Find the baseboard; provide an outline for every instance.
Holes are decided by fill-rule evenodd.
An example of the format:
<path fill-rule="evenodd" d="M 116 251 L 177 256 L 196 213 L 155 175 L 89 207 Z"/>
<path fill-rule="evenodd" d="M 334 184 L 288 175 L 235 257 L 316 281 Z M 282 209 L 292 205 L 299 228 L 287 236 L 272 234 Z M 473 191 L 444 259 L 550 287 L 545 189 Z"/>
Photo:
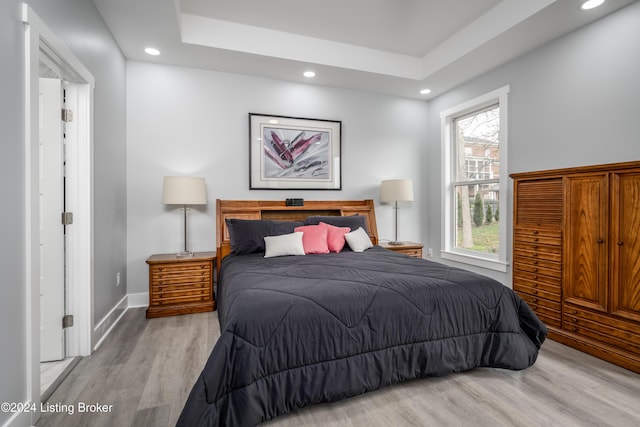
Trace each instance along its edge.
<path fill-rule="evenodd" d="M 120 319 L 129 308 L 142 307 L 148 306 L 149 296 L 148 292 L 142 292 L 144 293 L 126 294 L 112 309 L 95 327 L 93 333 L 93 352 L 97 349 L 107 336 Z"/>
<path fill-rule="evenodd" d="M 93 333 L 93 351 L 97 350 L 100 345 L 120 319 L 124 314 L 128 308 L 128 295 L 125 295 L 110 311 L 95 327 Z"/>
<path fill-rule="evenodd" d="M 149 303 L 149 294 L 147 291 L 142 293 L 128 294 L 128 308 L 147 307 Z"/>

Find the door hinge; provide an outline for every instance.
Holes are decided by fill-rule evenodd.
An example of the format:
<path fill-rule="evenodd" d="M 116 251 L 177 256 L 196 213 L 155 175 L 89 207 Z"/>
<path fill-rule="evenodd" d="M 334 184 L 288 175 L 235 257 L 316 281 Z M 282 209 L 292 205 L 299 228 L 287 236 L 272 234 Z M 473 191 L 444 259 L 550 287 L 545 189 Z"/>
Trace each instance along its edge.
<path fill-rule="evenodd" d="M 73 111 L 68 109 L 62 109 L 62 121 L 65 122 L 72 122 L 73 120 Z"/>
<path fill-rule="evenodd" d="M 72 327 L 74 323 L 74 319 L 73 315 L 64 315 L 62 319 L 62 325 L 63 329 L 65 328 Z"/>
<path fill-rule="evenodd" d="M 69 225 L 73 224 L 73 213 L 71 212 L 63 212 L 62 215 L 61 219 L 62 225 Z"/>

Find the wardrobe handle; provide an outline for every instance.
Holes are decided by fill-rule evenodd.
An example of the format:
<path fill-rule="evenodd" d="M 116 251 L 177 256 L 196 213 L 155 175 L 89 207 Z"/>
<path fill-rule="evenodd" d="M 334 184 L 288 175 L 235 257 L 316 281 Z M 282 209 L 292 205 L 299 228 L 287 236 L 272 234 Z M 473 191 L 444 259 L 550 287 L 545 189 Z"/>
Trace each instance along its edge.
<path fill-rule="evenodd" d="M 617 244 L 618 246 L 622 246 L 623 244 L 623 242 L 622 241 L 618 241 Z"/>
<path fill-rule="evenodd" d="M 600 244 L 601 244 L 605 241 L 602 239 L 597 239 L 597 243 Z"/>

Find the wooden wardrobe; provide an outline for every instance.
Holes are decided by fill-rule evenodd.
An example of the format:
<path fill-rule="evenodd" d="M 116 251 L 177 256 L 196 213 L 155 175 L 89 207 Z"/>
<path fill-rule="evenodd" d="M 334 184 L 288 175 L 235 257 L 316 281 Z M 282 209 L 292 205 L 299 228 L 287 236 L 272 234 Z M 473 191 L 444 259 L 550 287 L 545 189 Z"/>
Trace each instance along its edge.
<path fill-rule="evenodd" d="M 513 174 L 514 192 L 513 288 L 530 306 L 549 329 L 549 338 L 640 373 L 640 161 Z"/>

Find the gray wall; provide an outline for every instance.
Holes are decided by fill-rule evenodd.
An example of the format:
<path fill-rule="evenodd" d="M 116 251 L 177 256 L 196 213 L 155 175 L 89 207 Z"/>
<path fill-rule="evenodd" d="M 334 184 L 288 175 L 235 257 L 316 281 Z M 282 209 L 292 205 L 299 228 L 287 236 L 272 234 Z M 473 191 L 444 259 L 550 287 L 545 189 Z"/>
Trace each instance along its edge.
<path fill-rule="evenodd" d="M 26 399 L 26 346 L 27 334 L 25 322 L 25 278 L 24 271 L 25 259 L 24 226 L 25 222 L 24 195 L 24 176 L 23 117 L 24 105 L 22 85 L 23 32 L 22 25 L 19 21 L 19 4 L 18 0 L 0 2 L 0 54 L 2 61 L 0 68 L 0 91 L 3 95 L 5 102 L 0 103 L 0 143 L 1 147 L 0 164 L 0 175 L 3 183 L 0 187 L 0 198 L 3 208 L 0 217 L 0 271 L 4 272 L 0 285 L 0 340 L 3 344 L 0 353 L 0 402 L 20 402 Z M 4 423 L 12 414 L 0 412 L 0 425 Z"/>
<path fill-rule="evenodd" d="M 259 199 L 282 200 L 289 196 L 309 199 L 374 199 L 378 205 L 380 180 L 391 178 L 413 178 L 416 194 L 423 192 L 421 153 L 426 143 L 427 104 L 423 102 L 354 91 L 311 85 L 306 85 L 240 75 L 130 61 L 128 65 L 127 178 L 128 254 L 129 293 L 148 292 L 148 273 L 145 258 L 154 253 L 173 253 L 182 249 L 182 217 L 178 209 L 161 205 L 162 179 L 164 175 L 184 175 L 205 176 L 208 188 L 209 203 L 207 207 L 192 210 L 189 219 L 191 250 L 215 250 L 215 199 Z M 248 112 L 337 120 L 342 120 L 342 145 L 343 191 L 249 191 Z M 404 205 L 400 212 L 399 237 L 406 240 L 420 240 L 423 213 L 421 203 Z M 382 239 L 393 239 L 393 221 L 391 205 L 376 206 L 379 234 Z"/>
<path fill-rule="evenodd" d="M 115 273 L 126 269 L 126 169 L 125 165 L 126 147 L 125 133 L 126 107 L 126 63 L 120 51 L 91 1 L 81 0 L 33 0 L 28 2 L 36 13 L 54 31 L 93 74 L 96 81 L 94 104 L 95 159 L 94 178 L 95 213 L 95 305 L 94 317 L 98 322 L 126 293 L 126 286 L 115 288 Z M 2 60 L 0 71 L 0 91 L 5 101 L 0 106 L 1 140 L 0 175 L 4 184 L 0 188 L 0 199 L 3 203 L 0 225 L 0 270 L 4 273 L 0 285 L 0 340 L 3 344 L 0 353 L 0 402 L 23 402 L 27 400 L 26 355 L 26 339 L 30 331 L 26 331 L 25 262 L 24 156 L 23 83 L 24 39 L 19 0 L 2 0 L 0 4 L 0 53 Z M 4 424 L 12 414 L 0 412 L 0 424 Z"/>
<path fill-rule="evenodd" d="M 509 173 L 634 160 L 640 159 L 640 131 L 638 124 L 640 117 L 640 85 L 638 81 L 640 68 L 640 2 L 635 2 L 627 7 L 479 77 L 431 101 L 429 105 L 429 142 L 425 180 L 428 184 L 427 198 L 434 201 L 440 200 L 442 180 L 440 134 L 440 112 L 455 105 L 505 85 L 510 85 L 509 105 L 508 166 Z M 426 245 L 441 248 L 441 203 L 433 203 L 428 210 L 426 232 L 423 238 Z M 483 271 L 510 286 L 510 273 L 500 274 Z M 509 212 L 512 212 L 511 194 L 509 194 Z M 500 215 L 511 222 L 511 215 Z"/>

